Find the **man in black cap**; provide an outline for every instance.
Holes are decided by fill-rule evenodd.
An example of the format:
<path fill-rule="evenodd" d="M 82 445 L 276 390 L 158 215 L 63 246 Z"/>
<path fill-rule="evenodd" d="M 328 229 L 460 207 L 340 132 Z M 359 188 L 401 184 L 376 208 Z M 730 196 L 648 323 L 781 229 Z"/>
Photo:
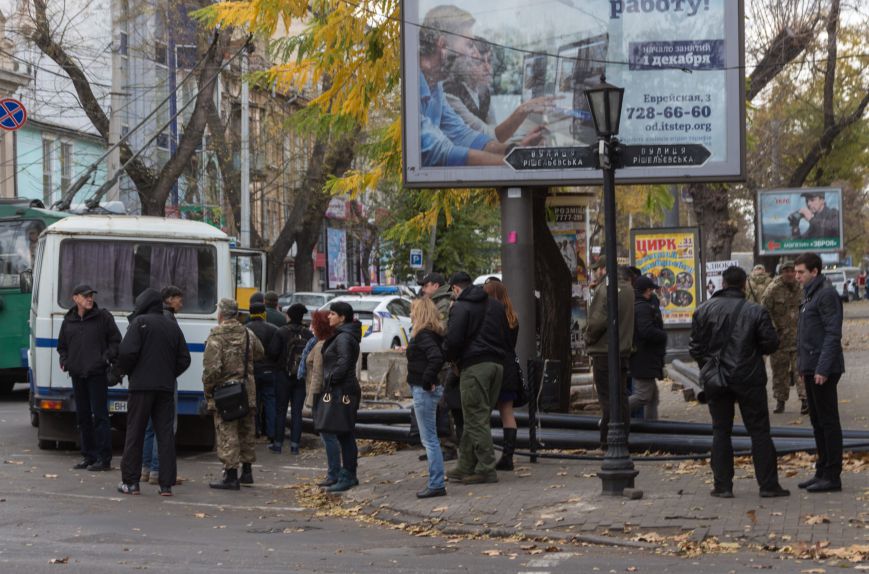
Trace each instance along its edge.
<path fill-rule="evenodd" d="M 445 328 L 447 325 L 449 315 L 449 311 L 453 298 L 453 293 L 443 274 L 436 272 L 425 275 L 418 283 L 421 287 L 420 292 L 421 295 L 432 299 L 438 310 Z"/>
<path fill-rule="evenodd" d="M 313 334 L 303 323 L 303 318 L 307 311 L 305 305 L 295 302 L 287 311 L 289 323 L 277 329 L 270 343 L 269 354 L 276 357 L 277 368 L 275 374 L 276 416 L 276 432 L 268 449 L 278 455 L 282 449 L 288 407 L 291 405 L 291 454 L 300 454 L 299 448 L 302 431 L 302 412 L 306 394 L 305 380 L 297 376 L 304 351 Z"/>
<path fill-rule="evenodd" d="M 636 408 L 644 408 L 644 419 L 655 420 L 659 417 L 657 411 L 659 396 L 656 379 L 663 379 L 663 368 L 667 342 L 667 338 L 658 301 L 654 294 L 659 287 L 653 280 L 645 276 L 638 276 L 634 283 L 635 298 L 634 307 L 634 351 L 630 359 L 630 372 L 632 377 L 634 393 L 629 396 L 629 409 L 632 413 Z"/>
<path fill-rule="evenodd" d="M 791 223 L 793 236 L 805 238 L 838 238 L 840 218 L 838 209 L 826 207 L 825 193 L 818 191 L 809 191 L 801 194 L 806 203 L 806 207 L 801 208 L 798 212 L 793 214 L 789 219 Z M 805 234 L 800 234 L 799 223 L 800 217 L 809 222 L 809 226 Z"/>
<path fill-rule="evenodd" d="M 444 354 L 446 359 L 456 364 L 460 371 L 460 387 L 464 426 L 460 443 L 458 464 L 446 474 L 452 480 L 470 484 L 498 482 L 494 449 L 491 435 L 490 418 L 499 394 L 503 373 L 503 363 L 508 344 L 505 335 L 509 331 L 504 306 L 486 293 L 482 286 L 474 286 L 469 275 L 458 271 L 450 280 L 451 287 L 457 298 L 450 310 L 448 327 L 444 342 Z"/>
<path fill-rule="evenodd" d="M 58 337 L 57 347 L 61 370 L 68 373 L 72 379 L 76 410 L 77 424 L 79 428 L 82 459 L 74 468 L 101 471 L 111 469 L 112 447 L 107 398 L 108 381 L 107 376 L 110 366 L 117 356 L 121 335 L 110 312 L 99 308 L 94 300 L 95 290 L 85 283 L 74 287 L 72 298 L 74 304 L 65 315 Z"/>
<path fill-rule="evenodd" d="M 261 359 L 254 361 L 254 372 L 256 388 L 256 436 L 267 436 L 270 443 L 274 442 L 275 433 L 284 431 L 283 425 L 277 430 L 275 425 L 276 405 L 275 377 L 278 369 L 277 356 L 270 353 L 271 342 L 276 333 L 278 328 L 266 320 L 266 308 L 264 302 L 252 299 L 249 307 L 250 315 L 246 327 L 258 337 L 266 353 Z"/>

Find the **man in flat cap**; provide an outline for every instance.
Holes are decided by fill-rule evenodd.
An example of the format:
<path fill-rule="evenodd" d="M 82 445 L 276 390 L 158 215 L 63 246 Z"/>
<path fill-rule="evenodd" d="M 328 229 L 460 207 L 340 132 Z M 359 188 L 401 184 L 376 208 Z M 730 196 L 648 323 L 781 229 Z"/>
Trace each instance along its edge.
<path fill-rule="evenodd" d="M 117 358 L 121 335 L 111 313 L 97 306 L 94 297 L 97 293 L 89 284 L 79 284 L 73 290 L 72 299 L 74 304 L 65 315 L 59 332 L 57 347 L 60 359 L 60 368 L 72 378 L 76 409 L 77 424 L 79 428 L 82 460 L 72 468 L 94 471 L 111 470 L 112 447 L 107 398 L 108 381 L 107 376 L 111 363 Z"/>

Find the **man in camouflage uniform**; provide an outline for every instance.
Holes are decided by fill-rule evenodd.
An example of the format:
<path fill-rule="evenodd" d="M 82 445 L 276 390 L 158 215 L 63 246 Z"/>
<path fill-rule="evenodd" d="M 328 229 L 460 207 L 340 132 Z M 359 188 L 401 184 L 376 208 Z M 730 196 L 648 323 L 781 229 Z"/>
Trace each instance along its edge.
<path fill-rule="evenodd" d="M 263 359 L 265 353 L 259 339 L 238 321 L 238 306 L 236 300 L 224 298 L 218 304 L 218 326 L 212 329 L 206 341 L 203 362 L 203 382 L 208 411 L 214 414 L 218 457 L 225 467 L 222 480 L 210 483 L 209 487 L 218 489 L 239 490 L 241 484 L 253 484 L 252 464 L 255 460 L 254 418 L 256 397 L 253 362 Z M 247 373 L 246 388 L 250 412 L 245 417 L 231 421 L 223 421 L 216 409 L 213 398 L 214 390 L 223 383 L 242 379 L 245 369 Z M 246 369 L 244 360 L 246 346 L 249 346 Z M 239 462 L 242 466 L 242 475 L 238 475 Z"/>
<path fill-rule="evenodd" d="M 766 289 L 773 280 L 766 271 L 763 265 L 755 265 L 746 284 L 746 299 L 750 302 L 761 304 L 762 297 Z"/>
<path fill-rule="evenodd" d="M 769 357 L 773 374 L 773 395 L 777 402 L 774 413 L 782 413 L 790 393 L 789 386 L 797 385 L 797 392 L 802 404 L 801 413 L 805 415 L 808 411 L 805 388 L 797 370 L 797 329 L 802 291 L 796 279 L 793 261 L 783 260 L 779 267 L 779 274 L 766 289 L 761 298 L 761 304 L 769 311 L 780 341 L 779 349 Z"/>

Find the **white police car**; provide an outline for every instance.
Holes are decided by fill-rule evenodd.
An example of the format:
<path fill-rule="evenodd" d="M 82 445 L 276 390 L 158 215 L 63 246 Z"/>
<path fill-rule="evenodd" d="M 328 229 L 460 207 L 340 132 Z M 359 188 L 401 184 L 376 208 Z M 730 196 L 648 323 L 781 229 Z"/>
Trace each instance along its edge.
<path fill-rule="evenodd" d="M 328 311 L 331 304 L 342 301 L 351 305 L 355 316 L 362 324 L 361 354 L 365 355 L 372 352 L 377 352 L 406 347 L 411 335 L 410 300 L 398 295 L 398 288 L 385 287 L 350 287 L 351 294 L 343 295 L 336 297 L 323 306 L 321 310 Z"/>

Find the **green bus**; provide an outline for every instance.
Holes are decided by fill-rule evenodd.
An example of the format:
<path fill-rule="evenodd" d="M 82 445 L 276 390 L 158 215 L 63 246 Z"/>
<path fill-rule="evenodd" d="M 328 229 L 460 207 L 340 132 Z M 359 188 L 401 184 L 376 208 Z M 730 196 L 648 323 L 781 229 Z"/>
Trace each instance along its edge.
<path fill-rule="evenodd" d="M 30 342 L 29 318 L 32 293 L 22 293 L 20 287 L 20 272 L 31 269 L 39 235 L 46 227 L 68 215 L 69 213 L 45 210 L 41 201 L 22 198 L 0 198 L 0 393 L 9 393 L 16 382 L 27 382 L 27 351 Z"/>

